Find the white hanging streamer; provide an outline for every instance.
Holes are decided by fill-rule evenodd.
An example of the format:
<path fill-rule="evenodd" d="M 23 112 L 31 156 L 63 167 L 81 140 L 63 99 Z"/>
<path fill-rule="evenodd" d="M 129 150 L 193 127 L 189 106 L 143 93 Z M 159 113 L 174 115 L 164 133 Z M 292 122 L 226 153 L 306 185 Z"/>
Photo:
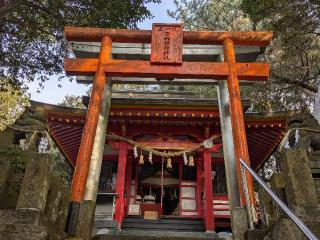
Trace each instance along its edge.
<path fill-rule="evenodd" d="M 136 158 L 138 157 L 138 153 L 137 146 L 134 146 L 133 151 L 135 159 Z"/>
<path fill-rule="evenodd" d="M 40 142 L 38 146 L 38 153 L 45 153 L 49 152 L 47 151 L 48 149 L 48 145 L 49 143 L 47 138 L 45 137 L 41 137 Z"/>
<path fill-rule="evenodd" d="M 296 129 L 295 132 L 295 140 L 294 147 L 297 148 L 298 146 L 298 145 L 300 138 L 299 129 Z"/>
<path fill-rule="evenodd" d="M 184 165 L 187 165 L 188 163 L 188 159 L 186 154 L 184 151 L 183 155 Z"/>
<path fill-rule="evenodd" d="M 152 157 L 152 152 L 149 152 L 149 154 L 148 159 L 151 164 L 153 164 Z"/>

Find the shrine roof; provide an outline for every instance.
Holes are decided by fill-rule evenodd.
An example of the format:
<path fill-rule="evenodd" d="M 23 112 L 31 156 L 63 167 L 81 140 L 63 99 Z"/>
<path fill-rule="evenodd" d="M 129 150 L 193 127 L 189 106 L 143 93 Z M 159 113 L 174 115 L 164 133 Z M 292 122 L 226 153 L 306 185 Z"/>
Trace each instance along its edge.
<path fill-rule="evenodd" d="M 127 132 L 129 137 L 136 136 L 144 132 L 151 134 L 171 133 L 174 134 L 189 134 L 196 137 L 198 141 L 204 140 L 204 127 L 210 127 L 212 134 L 220 132 L 220 124 L 218 108 L 215 100 L 203 108 L 197 108 L 183 105 L 181 109 L 167 105 L 164 109 L 151 104 L 141 106 L 132 104 L 131 107 L 113 104 L 114 102 L 123 101 L 121 99 L 113 100 L 111 107 L 109 121 L 108 125 L 113 133 L 117 134 L 121 134 L 121 126 L 124 124 L 128 125 Z M 79 148 L 86 115 L 86 109 L 71 108 L 31 101 L 31 105 L 28 109 L 29 113 L 25 115 L 31 116 L 30 112 L 38 117 L 37 119 L 45 122 L 45 126 L 49 131 L 52 137 L 71 165 L 75 165 L 77 154 Z M 252 166 L 257 170 L 268 158 L 276 148 L 286 132 L 287 120 L 294 112 L 275 112 L 271 113 L 244 113 L 249 153 Z M 21 124 L 18 119 L 16 125 Z"/>

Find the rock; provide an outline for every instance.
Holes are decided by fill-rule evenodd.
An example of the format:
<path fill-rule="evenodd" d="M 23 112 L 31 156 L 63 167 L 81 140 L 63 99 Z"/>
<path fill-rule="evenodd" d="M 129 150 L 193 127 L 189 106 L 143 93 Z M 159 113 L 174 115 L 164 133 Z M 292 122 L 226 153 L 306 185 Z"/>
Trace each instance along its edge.
<path fill-rule="evenodd" d="M 29 224 L 0 224 L 0 239 L 15 240 L 20 240 L 24 239 L 29 240 L 47 240 L 47 236 L 46 228 L 42 226 L 33 225 Z"/>
<path fill-rule="evenodd" d="M 7 224 L 27 224 L 38 225 L 40 221 L 40 211 L 36 209 L 20 209 L 16 210 L 12 209 L 9 209 L 5 210 L 0 210 L 0 223 Z"/>
<path fill-rule="evenodd" d="M 55 223 L 57 219 L 58 215 L 59 208 L 62 195 L 61 189 L 62 187 L 62 181 L 60 177 L 58 176 L 51 176 L 50 179 L 50 184 L 44 214 L 51 223 Z"/>
<path fill-rule="evenodd" d="M 57 218 L 56 225 L 59 230 L 60 231 L 64 231 L 65 229 L 68 212 L 69 203 L 70 193 L 70 187 L 68 186 L 63 186 L 61 190 L 62 196 L 61 194 L 61 199 L 58 212 Z"/>
<path fill-rule="evenodd" d="M 266 235 L 266 230 L 255 229 L 253 230 L 248 230 L 245 234 L 245 239 L 248 240 L 263 240 Z"/>
<path fill-rule="evenodd" d="M 10 173 L 11 165 L 10 161 L 5 159 L 0 159 L 0 196 L 3 196 L 7 188 L 7 184 L 9 177 Z"/>
<path fill-rule="evenodd" d="M 265 240 L 276 240 L 280 239 L 293 240 L 305 240 L 307 239 L 297 226 L 290 220 L 288 219 L 278 219 L 278 221 L 273 224 L 269 230 L 267 235 L 262 239 Z"/>
<path fill-rule="evenodd" d="M 318 207 L 318 199 L 317 194 L 312 176 L 311 170 L 309 166 L 309 161 L 306 150 L 301 149 L 288 149 L 284 151 L 282 161 L 280 161 L 281 170 L 285 179 L 286 191 L 287 202 L 290 207 L 297 206 L 311 206 Z"/>
<path fill-rule="evenodd" d="M 95 208 L 96 205 L 94 201 L 89 200 L 85 200 L 81 202 L 79 214 L 77 227 L 76 232 L 76 237 L 80 237 L 84 240 L 90 240 L 92 236 L 93 226 L 94 222 Z"/>
<path fill-rule="evenodd" d="M 24 177 L 19 196 L 16 208 L 33 208 L 38 209 L 43 213 L 45 208 L 49 187 L 49 179 L 51 171 L 51 159 L 49 155 L 45 154 L 39 155 L 33 155 L 33 157 L 27 163 Z"/>
<path fill-rule="evenodd" d="M 232 226 L 233 238 L 235 240 L 243 240 L 245 236 L 245 232 L 247 231 L 248 227 L 248 222 L 247 213 L 245 208 L 233 208 L 231 212 L 231 222 Z"/>

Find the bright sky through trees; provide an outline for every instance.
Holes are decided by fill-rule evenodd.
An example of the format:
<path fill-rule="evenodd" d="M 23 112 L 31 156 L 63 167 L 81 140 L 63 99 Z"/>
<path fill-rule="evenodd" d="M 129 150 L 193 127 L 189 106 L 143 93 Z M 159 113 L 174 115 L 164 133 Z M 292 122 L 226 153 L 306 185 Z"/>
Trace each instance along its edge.
<path fill-rule="evenodd" d="M 31 95 L 31 99 L 37 101 L 54 104 L 61 102 L 66 95 L 73 95 L 80 96 L 85 95 L 89 87 L 81 84 L 77 84 L 75 81 L 71 82 L 65 79 L 60 82 L 59 83 L 57 77 L 53 76 L 48 80 L 44 84 L 44 88 L 40 89 L 40 93 L 37 92 L 39 86 L 37 82 L 33 82 L 28 84 L 29 88 L 29 92 Z M 165 23 L 174 22 L 175 20 L 171 19 L 167 14 L 167 9 L 171 10 L 175 7 L 172 0 L 162 0 L 161 4 L 148 4 L 148 7 L 154 17 L 153 19 L 148 19 L 137 25 L 141 29 L 152 29 L 152 22 L 161 23 Z M 61 88 L 57 85 L 61 84 L 62 86 Z"/>

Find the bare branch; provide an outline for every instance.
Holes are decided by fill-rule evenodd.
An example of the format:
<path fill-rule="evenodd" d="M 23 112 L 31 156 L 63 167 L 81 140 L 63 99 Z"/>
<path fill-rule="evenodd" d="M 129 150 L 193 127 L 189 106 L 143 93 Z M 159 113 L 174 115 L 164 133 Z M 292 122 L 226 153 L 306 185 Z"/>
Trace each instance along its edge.
<path fill-rule="evenodd" d="M 305 82 L 293 79 L 291 79 L 280 76 L 273 74 L 272 77 L 278 80 L 273 82 L 278 83 L 283 83 L 293 85 L 299 86 L 313 93 L 317 93 L 318 89 L 317 86 L 305 83 Z"/>

